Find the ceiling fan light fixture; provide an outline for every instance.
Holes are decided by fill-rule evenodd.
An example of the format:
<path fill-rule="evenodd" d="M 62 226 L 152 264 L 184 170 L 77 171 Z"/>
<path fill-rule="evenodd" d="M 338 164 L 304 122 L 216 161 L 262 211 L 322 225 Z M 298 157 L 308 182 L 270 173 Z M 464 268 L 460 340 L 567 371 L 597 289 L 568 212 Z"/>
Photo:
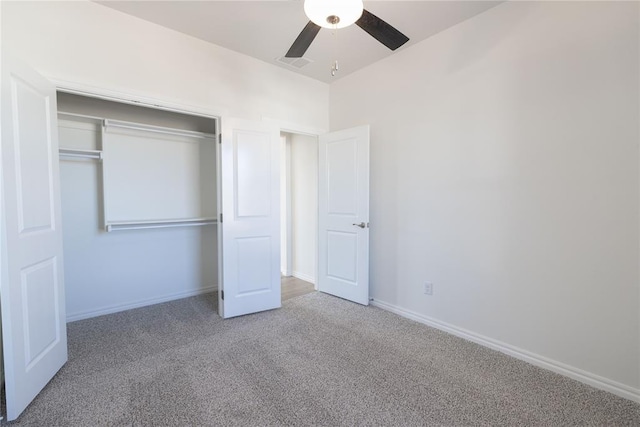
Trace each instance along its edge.
<path fill-rule="evenodd" d="M 363 4 L 362 0 L 305 0 L 304 5 L 304 9 L 307 16 L 312 22 L 322 27 L 329 28 L 343 28 L 353 24 L 360 18 L 363 12 Z"/>

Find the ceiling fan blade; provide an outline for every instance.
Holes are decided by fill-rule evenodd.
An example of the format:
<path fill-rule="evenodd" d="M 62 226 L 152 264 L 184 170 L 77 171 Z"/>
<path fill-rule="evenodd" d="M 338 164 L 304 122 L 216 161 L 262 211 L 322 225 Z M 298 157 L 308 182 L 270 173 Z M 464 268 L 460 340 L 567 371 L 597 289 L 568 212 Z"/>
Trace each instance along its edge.
<path fill-rule="evenodd" d="M 363 14 L 356 22 L 356 24 L 391 50 L 395 50 L 407 42 L 409 38 L 389 24 L 366 10 L 363 10 Z"/>
<path fill-rule="evenodd" d="M 313 41 L 320 30 L 322 28 L 311 21 L 309 21 L 296 39 L 287 53 L 284 57 L 291 58 L 298 58 L 302 57 Z"/>

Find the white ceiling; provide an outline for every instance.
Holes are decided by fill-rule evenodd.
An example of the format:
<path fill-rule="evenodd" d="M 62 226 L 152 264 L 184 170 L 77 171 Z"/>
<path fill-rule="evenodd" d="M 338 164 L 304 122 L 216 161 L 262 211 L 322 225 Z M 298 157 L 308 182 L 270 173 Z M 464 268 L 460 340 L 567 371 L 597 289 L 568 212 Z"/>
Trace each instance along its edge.
<path fill-rule="evenodd" d="M 201 1 L 109 0 L 97 2 L 103 5 L 180 32 L 293 71 L 318 80 L 329 83 L 394 53 L 355 25 L 336 31 L 334 36 L 331 30 L 322 29 L 303 57 L 314 61 L 300 69 L 280 63 L 276 59 L 284 55 L 308 21 L 304 13 L 302 0 L 245 1 Z M 441 31 L 478 14 L 502 2 L 500 1 L 459 1 L 455 0 L 439 1 L 365 1 L 364 7 L 408 36 L 411 40 L 395 52 L 402 50 Z M 337 76 L 331 77 L 330 70 L 334 60 L 338 60 L 340 68 Z"/>

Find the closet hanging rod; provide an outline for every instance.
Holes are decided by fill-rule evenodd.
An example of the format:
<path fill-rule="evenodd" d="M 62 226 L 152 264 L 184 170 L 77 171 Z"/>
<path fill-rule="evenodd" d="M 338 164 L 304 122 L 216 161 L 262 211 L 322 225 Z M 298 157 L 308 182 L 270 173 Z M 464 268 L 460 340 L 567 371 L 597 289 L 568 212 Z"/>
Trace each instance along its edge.
<path fill-rule="evenodd" d="M 103 156 L 102 151 L 96 150 L 68 149 L 70 148 L 59 148 L 59 156 L 62 157 L 76 158 L 87 159 L 91 159 L 102 160 Z"/>
<path fill-rule="evenodd" d="M 105 129 L 110 127 L 115 128 L 120 128 L 132 130 L 145 131 L 178 136 L 184 136 L 193 138 L 208 139 L 215 139 L 217 135 L 201 132 L 193 131 L 149 125 L 144 124 L 113 120 L 109 119 L 105 119 L 103 123 Z"/>
<path fill-rule="evenodd" d="M 198 218 L 196 219 L 170 220 L 160 221 L 124 221 L 107 223 L 105 227 L 107 232 L 129 230 L 134 230 L 154 228 L 170 228 L 174 227 L 197 226 L 213 225 L 217 224 L 217 219 L 213 218 Z"/>

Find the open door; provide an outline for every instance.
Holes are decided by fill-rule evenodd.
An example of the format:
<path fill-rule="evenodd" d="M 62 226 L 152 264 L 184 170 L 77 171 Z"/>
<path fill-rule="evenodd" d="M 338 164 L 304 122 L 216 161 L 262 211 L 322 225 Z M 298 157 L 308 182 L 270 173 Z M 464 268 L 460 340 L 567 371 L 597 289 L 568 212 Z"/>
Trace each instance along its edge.
<path fill-rule="evenodd" d="M 369 305 L 369 126 L 358 127 L 319 136 L 319 208 L 318 221 L 319 229 L 318 244 L 318 290 L 364 305 Z"/>
<path fill-rule="evenodd" d="M 7 415 L 9 420 L 15 420 L 67 360 L 67 348 L 63 270 L 56 105 L 55 86 L 27 67 L 3 55 L 2 62 L 1 148 L 0 152 L 2 171 L 2 215 L 0 222 L 2 243 L 0 287 Z"/>
<path fill-rule="evenodd" d="M 222 124 L 223 129 L 220 155 L 222 215 L 220 219 L 219 230 L 222 234 L 222 281 L 219 293 L 219 310 L 222 317 L 227 318 L 281 307 L 280 254 L 280 137 L 278 128 L 272 125 L 224 118 Z"/>

